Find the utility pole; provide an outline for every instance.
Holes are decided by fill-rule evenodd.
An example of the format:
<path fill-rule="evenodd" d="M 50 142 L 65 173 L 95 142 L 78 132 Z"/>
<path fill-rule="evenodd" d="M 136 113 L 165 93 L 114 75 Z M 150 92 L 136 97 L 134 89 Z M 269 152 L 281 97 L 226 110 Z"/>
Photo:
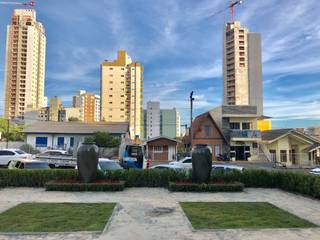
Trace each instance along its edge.
<path fill-rule="evenodd" d="M 194 93 L 193 90 L 190 94 L 190 152 L 191 152 L 193 144 L 193 131 L 192 127 L 193 117 L 193 101 L 195 100 L 193 96 Z"/>
<path fill-rule="evenodd" d="M 6 142 L 6 147 L 8 150 L 9 146 L 9 138 L 10 124 L 10 120 L 8 117 L 7 122 L 7 127 Z"/>

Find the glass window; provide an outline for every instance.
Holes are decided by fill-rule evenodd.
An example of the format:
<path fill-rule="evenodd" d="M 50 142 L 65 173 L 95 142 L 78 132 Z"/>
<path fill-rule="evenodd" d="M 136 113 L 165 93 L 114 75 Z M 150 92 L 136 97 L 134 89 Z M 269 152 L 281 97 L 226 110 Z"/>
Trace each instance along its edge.
<path fill-rule="evenodd" d="M 207 137 L 211 136 L 211 126 L 207 125 L 205 125 L 204 128 L 205 134 Z"/>
<path fill-rule="evenodd" d="M 36 137 L 36 147 L 47 147 L 48 138 L 46 137 Z"/>
<path fill-rule="evenodd" d="M 220 145 L 215 145 L 215 156 L 218 157 L 221 153 L 221 149 Z"/>
<path fill-rule="evenodd" d="M 163 151 L 163 146 L 154 146 L 154 152 L 157 153 L 162 153 Z"/>
<path fill-rule="evenodd" d="M 58 137 L 57 142 L 57 144 L 59 147 L 64 146 L 64 137 Z"/>
<path fill-rule="evenodd" d="M 70 147 L 73 147 L 74 145 L 74 137 L 70 137 Z"/>
<path fill-rule="evenodd" d="M 240 129 L 240 123 L 236 122 L 230 122 L 230 129 L 234 129 L 235 130 Z"/>
<path fill-rule="evenodd" d="M 250 130 L 251 128 L 251 123 L 249 122 L 243 122 L 242 125 L 242 130 Z"/>
<path fill-rule="evenodd" d="M 287 151 L 285 150 L 280 150 L 280 158 L 281 162 L 287 162 Z"/>
<path fill-rule="evenodd" d="M 15 152 L 20 155 L 26 154 L 24 151 L 20 150 L 16 150 Z"/>

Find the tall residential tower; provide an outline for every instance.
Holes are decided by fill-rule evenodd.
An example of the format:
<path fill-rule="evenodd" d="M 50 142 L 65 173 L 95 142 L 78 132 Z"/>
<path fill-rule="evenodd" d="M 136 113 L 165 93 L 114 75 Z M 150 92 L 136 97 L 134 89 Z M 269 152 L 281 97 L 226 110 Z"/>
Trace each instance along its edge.
<path fill-rule="evenodd" d="M 36 21 L 36 14 L 35 10 L 27 9 L 19 9 L 14 11 L 11 24 L 7 28 L 6 60 L 5 75 L 5 108 L 4 112 L 5 118 L 13 119 L 16 118 L 24 118 L 24 112 L 39 109 L 44 106 L 44 95 L 45 65 L 46 39 L 44 28 L 42 24 Z"/>
<path fill-rule="evenodd" d="M 108 122 L 128 122 L 132 139 L 137 135 L 141 136 L 142 132 L 142 111 L 143 97 L 142 93 L 143 89 L 143 68 L 140 63 L 132 61 L 125 51 L 118 51 L 118 58 L 114 61 L 104 61 L 101 65 L 101 120 Z"/>
<path fill-rule="evenodd" d="M 241 26 L 239 22 L 226 23 L 223 39 L 223 67 L 224 89 L 223 95 L 224 97 L 224 105 L 248 105 L 257 107 L 257 113 L 261 115 L 263 114 L 263 101 L 262 78 L 261 42 L 261 37 L 259 33 L 251 33 L 248 29 Z"/>

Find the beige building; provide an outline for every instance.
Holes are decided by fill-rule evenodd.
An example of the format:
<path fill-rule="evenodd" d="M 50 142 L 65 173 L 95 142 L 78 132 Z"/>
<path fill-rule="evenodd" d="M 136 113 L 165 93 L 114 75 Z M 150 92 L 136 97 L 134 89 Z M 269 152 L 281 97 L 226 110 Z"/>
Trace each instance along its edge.
<path fill-rule="evenodd" d="M 100 96 L 95 94 L 89 93 L 84 90 L 79 90 L 76 96 L 73 96 L 73 107 L 82 109 L 82 113 L 81 120 L 87 123 L 99 122 L 100 120 Z"/>
<path fill-rule="evenodd" d="M 11 24 L 7 28 L 6 60 L 5 75 L 5 110 L 4 112 L 5 118 L 24 118 L 24 113 L 28 110 L 32 111 L 43 107 L 44 95 L 45 63 L 46 40 L 45 31 L 43 25 L 36 21 L 36 14 L 35 10 L 27 9 L 19 9 L 14 11 Z"/>
<path fill-rule="evenodd" d="M 257 106 L 257 113 L 261 116 L 263 113 L 263 103 L 262 80 L 261 42 L 261 37 L 259 33 L 251 33 L 248 29 L 241 26 L 239 22 L 226 23 L 223 39 L 223 58 L 224 96 L 224 105 L 246 105 Z"/>
<path fill-rule="evenodd" d="M 132 138 L 137 135 L 141 136 L 142 132 L 142 111 L 143 97 L 142 93 L 143 89 L 143 68 L 140 63 L 132 61 L 125 51 L 118 51 L 118 58 L 114 61 L 104 61 L 101 65 L 101 120 L 108 122 L 128 122 L 131 136 Z"/>
<path fill-rule="evenodd" d="M 50 99 L 49 117 L 49 121 L 57 121 L 55 122 L 59 121 L 59 111 L 62 110 L 62 103 L 61 99 L 59 99 L 56 95 L 54 98 Z"/>
<path fill-rule="evenodd" d="M 81 108 L 71 107 L 67 107 L 62 109 L 59 111 L 59 121 L 61 122 L 78 121 L 83 121 L 83 109 Z"/>

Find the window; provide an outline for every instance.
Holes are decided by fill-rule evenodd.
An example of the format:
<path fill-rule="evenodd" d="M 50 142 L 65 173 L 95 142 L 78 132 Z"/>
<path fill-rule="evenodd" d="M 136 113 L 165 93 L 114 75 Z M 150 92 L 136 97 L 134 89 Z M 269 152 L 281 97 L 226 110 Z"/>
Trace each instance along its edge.
<path fill-rule="evenodd" d="M 221 153 L 221 146 L 219 145 L 215 145 L 215 157 L 218 157 Z"/>
<path fill-rule="evenodd" d="M 251 128 L 251 123 L 249 122 L 243 122 L 242 125 L 242 130 L 250 130 Z"/>
<path fill-rule="evenodd" d="M 60 147 L 64 146 L 64 137 L 58 137 L 57 142 L 58 147 Z"/>
<path fill-rule="evenodd" d="M 287 151 L 285 150 L 280 150 L 280 158 L 281 162 L 287 162 Z"/>
<path fill-rule="evenodd" d="M 278 161 L 277 160 L 276 155 L 276 150 L 272 149 L 269 150 L 271 156 L 271 160 L 274 162 Z"/>
<path fill-rule="evenodd" d="M 70 147 L 73 147 L 74 145 L 74 137 L 70 137 Z"/>
<path fill-rule="evenodd" d="M 0 156 L 10 155 L 8 156 L 12 155 L 15 155 L 14 152 L 8 151 L 2 150 L 4 151 L 0 151 Z"/>
<path fill-rule="evenodd" d="M 47 147 L 48 138 L 46 137 L 36 137 L 36 147 Z"/>
<path fill-rule="evenodd" d="M 236 122 L 230 122 L 230 129 L 238 130 L 237 129 L 239 130 L 240 128 L 240 123 Z"/>
<path fill-rule="evenodd" d="M 163 146 L 154 146 L 154 152 L 157 153 L 162 153 L 163 151 Z"/>
<path fill-rule="evenodd" d="M 205 135 L 208 137 L 211 136 L 211 126 L 207 125 L 205 125 L 204 128 Z"/>

